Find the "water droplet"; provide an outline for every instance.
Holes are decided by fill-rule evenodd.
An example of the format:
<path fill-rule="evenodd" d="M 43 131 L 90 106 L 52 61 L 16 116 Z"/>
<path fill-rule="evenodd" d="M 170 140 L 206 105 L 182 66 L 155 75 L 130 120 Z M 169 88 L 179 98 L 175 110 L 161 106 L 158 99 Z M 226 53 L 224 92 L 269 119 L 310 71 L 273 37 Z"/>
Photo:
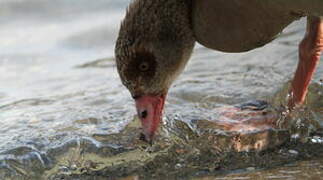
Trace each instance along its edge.
<path fill-rule="evenodd" d="M 182 165 L 179 163 L 178 162 L 175 166 L 176 169 L 178 169 L 182 168 Z"/>
<path fill-rule="evenodd" d="M 295 140 L 300 138 L 300 135 L 298 134 L 294 134 L 290 136 L 292 137 L 291 138 Z"/>
<path fill-rule="evenodd" d="M 298 152 L 295 150 L 288 150 L 288 154 L 289 153 L 293 155 L 298 155 Z"/>

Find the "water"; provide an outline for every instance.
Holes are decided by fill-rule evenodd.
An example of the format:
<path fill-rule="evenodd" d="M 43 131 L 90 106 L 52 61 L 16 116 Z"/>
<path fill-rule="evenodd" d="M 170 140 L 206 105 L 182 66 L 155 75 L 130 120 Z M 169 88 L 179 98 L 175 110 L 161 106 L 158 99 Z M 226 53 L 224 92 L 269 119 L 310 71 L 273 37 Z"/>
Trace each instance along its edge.
<path fill-rule="evenodd" d="M 323 121 L 323 87 L 322 83 L 323 65 L 319 66 L 312 82 L 305 109 L 292 115 L 291 120 L 282 126 L 288 130 L 266 130 L 241 134 L 239 147 L 235 142 L 236 132 L 227 132 L 213 122 L 219 121 L 220 115 L 218 109 L 252 100 L 259 99 L 267 101 L 274 106 L 269 112 L 278 115 L 280 105 L 284 104 L 289 82 L 297 65 L 297 46 L 303 35 L 305 28 L 305 20 L 301 19 L 290 26 L 276 40 L 262 48 L 245 53 L 231 54 L 212 51 L 198 45 L 185 71 L 171 88 L 166 104 L 165 123 L 160 135 L 152 147 L 138 140 L 139 130 L 133 102 L 128 92 L 120 83 L 114 62 L 113 48 L 119 25 L 129 0 L 98 0 L 94 2 L 87 0 L 58 1 L 22 0 L 1 0 L 0 5 L 0 33 L 1 39 L 0 50 L 0 179 L 19 179 L 28 178 L 41 179 L 62 177 L 89 178 L 85 173 L 92 174 L 91 177 L 140 175 L 140 177 L 161 176 L 167 172 L 173 176 L 194 176 L 215 176 L 229 174 L 223 177 L 253 178 L 259 175 L 270 176 L 282 171 L 298 171 L 287 175 L 292 179 L 304 177 L 304 173 L 311 175 L 304 167 L 313 165 L 322 166 L 321 142 Z M 251 151 L 250 154 L 233 153 L 232 146 Z M 265 152 L 260 155 L 250 147 L 259 147 L 259 141 Z M 256 167 L 251 173 L 244 169 L 250 166 Z M 163 166 L 158 172 L 158 160 Z M 267 166 L 261 159 L 270 161 Z M 228 162 L 236 162 L 234 166 Z M 292 162 L 294 166 L 286 166 Z M 312 178 L 320 176 L 313 174 Z"/>

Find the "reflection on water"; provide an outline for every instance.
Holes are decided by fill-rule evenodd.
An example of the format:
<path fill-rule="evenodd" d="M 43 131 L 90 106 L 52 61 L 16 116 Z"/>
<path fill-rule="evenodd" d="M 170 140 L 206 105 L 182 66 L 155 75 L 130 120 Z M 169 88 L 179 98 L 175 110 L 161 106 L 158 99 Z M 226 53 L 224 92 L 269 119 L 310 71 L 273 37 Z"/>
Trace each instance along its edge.
<path fill-rule="evenodd" d="M 140 129 L 135 114 L 133 103 L 128 92 L 120 83 L 114 63 L 113 53 L 114 43 L 119 24 L 129 0 L 98 0 L 94 3 L 88 0 L 68 1 L 14 0 L 1 0 L 0 5 L 0 75 L 0 178 L 23 179 L 70 177 L 89 179 L 93 177 L 107 177 L 137 175 L 147 177 L 161 176 L 167 174 L 172 177 L 202 176 L 211 175 L 221 179 L 250 179 L 262 176 L 268 178 L 292 178 L 318 177 L 321 166 L 323 144 L 321 140 L 323 135 L 323 86 L 322 82 L 323 66 L 319 66 L 309 92 L 306 107 L 288 116 L 283 114 L 281 108 L 284 103 L 288 88 L 288 83 L 296 67 L 297 59 L 297 45 L 304 33 L 304 19 L 291 25 L 278 39 L 262 48 L 239 54 L 231 54 L 216 52 L 197 46 L 186 70 L 174 84 L 167 99 L 164 125 L 154 145 L 150 146 L 138 140 Z M 239 129 L 226 129 L 221 123 L 234 120 L 230 114 L 228 119 L 222 120 L 221 108 L 238 104 L 259 99 L 269 102 L 272 106 L 264 110 L 271 121 L 275 117 L 280 118 L 279 126 L 284 128 L 279 130 L 273 126 L 247 132 L 239 132 Z M 312 167 L 316 173 L 311 174 L 305 167 Z M 294 162 L 301 159 L 313 159 L 314 156 L 317 160 Z M 244 127 L 253 123 L 244 120 Z M 225 176 L 216 176 L 220 173 L 229 174 Z M 257 153 L 255 149 L 264 151 Z M 246 150 L 251 152 L 237 152 Z M 261 168 L 274 168 L 268 170 Z"/>

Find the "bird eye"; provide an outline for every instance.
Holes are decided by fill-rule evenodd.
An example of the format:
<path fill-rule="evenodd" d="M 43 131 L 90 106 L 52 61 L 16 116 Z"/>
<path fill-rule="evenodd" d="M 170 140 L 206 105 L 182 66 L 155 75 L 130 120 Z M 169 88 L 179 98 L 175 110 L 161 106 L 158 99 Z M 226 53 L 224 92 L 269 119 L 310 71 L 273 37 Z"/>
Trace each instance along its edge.
<path fill-rule="evenodd" d="M 143 72 L 148 70 L 149 68 L 149 66 L 148 62 L 142 62 L 141 64 L 140 62 L 139 69 L 140 71 L 144 71 Z"/>

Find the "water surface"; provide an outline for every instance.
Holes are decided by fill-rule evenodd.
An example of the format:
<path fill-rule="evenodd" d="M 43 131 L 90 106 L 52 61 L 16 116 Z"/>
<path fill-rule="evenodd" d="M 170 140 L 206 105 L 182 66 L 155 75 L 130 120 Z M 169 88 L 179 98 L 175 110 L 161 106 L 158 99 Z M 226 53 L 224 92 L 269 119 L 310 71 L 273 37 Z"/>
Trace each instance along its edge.
<path fill-rule="evenodd" d="M 196 154 L 196 146 L 210 148 L 210 142 L 205 137 L 219 138 L 227 134 L 216 127 L 211 128 L 215 133 L 201 135 L 194 125 L 202 125 L 194 122 L 215 121 L 219 118 L 218 108 L 239 104 L 246 101 L 258 99 L 268 101 L 276 110 L 285 103 L 289 82 L 296 68 L 298 55 L 297 48 L 305 29 L 305 18 L 293 23 L 273 42 L 263 47 L 246 53 L 232 54 L 216 52 L 197 45 L 187 68 L 170 90 L 166 105 L 164 130 L 162 130 L 160 141 L 148 151 L 149 147 L 136 140 L 140 132 L 138 124 L 121 132 L 131 122 L 136 121 L 134 105 L 129 93 L 121 84 L 115 67 L 113 49 L 119 25 L 129 0 L 98 0 L 94 2 L 88 0 L 54 1 L 28 0 L 1 0 L 0 5 L 0 75 L 0 179 L 35 178 L 54 178 L 61 175 L 71 177 L 76 174 L 80 177 L 86 178 L 83 172 L 94 173 L 99 177 L 109 174 L 119 176 L 126 176 L 137 173 L 145 177 L 143 169 L 130 168 L 132 163 L 139 163 L 141 168 L 148 167 L 148 163 L 156 162 L 156 157 L 160 157 L 161 162 L 168 162 L 164 169 L 174 169 L 173 176 L 181 175 L 190 169 L 192 176 L 230 174 L 222 178 L 253 178 L 262 176 L 274 179 L 313 177 L 319 177 L 319 169 L 312 174 L 305 168 L 315 164 L 316 168 L 322 166 L 322 154 L 316 152 L 314 147 L 322 145 L 323 108 L 323 65 L 319 66 L 312 82 L 306 107 L 303 111 L 294 115 L 281 132 L 273 132 L 269 138 L 286 137 L 286 146 L 274 150 L 276 157 L 287 157 L 285 163 L 274 163 L 266 169 L 264 165 L 254 164 L 256 170 L 241 174 L 231 170 L 249 167 L 227 165 L 223 170 L 207 160 L 206 156 Z M 298 156 L 292 156 L 289 150 L 297 149 L 301 145 L 289 144 L 295 141 L 310 144 L 307 158 L 300 151 Z M 173 152 L 189 152 L 179 162 L 169 163 L 174 156 Z M 120 173 L 115 167 L 129 168 Z M 130 159 L 130 162 L 122 163 L 124 159 Z M 160 170 L 159 175 L 166 173 Z M 313 157 L 321 157 L 313 161 Z M 293 162 L 293 166 L 285 165 Z M 296 161 L 310 158 L 306 161 Z M 225 161 L 228 157 L 221 157 Z M 228 139 L 232 137 L 229 132 Z"/>

